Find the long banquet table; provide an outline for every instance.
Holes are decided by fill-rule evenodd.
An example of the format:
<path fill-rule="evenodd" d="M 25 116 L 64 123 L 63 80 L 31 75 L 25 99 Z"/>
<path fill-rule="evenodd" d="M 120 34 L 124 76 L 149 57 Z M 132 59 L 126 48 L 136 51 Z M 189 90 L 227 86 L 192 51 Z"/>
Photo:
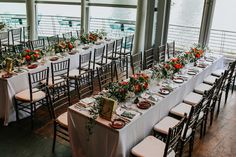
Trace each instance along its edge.
<path fill-rule="evenodd" d="M 216 60 L 204 69 L 199 68 L 201 70 L 197 75 L 193 76 L 189 76 L 189 79 L 179 86 L 173 90 L 170 94 L 156 102 L 153 106 L 146 110 L 142 110 L 138 109 L 134 104 L 133 108 L 138 111 L 143 113 L 135 117 L 121 129 L 114 129 L 110 127 L 110 121 L 105 120 L 99 117 L 96 120 L 96 124 L 93 129 L 93 134 L 88 136 L 88 131 L 86 127 L 88 120 L 89 115 L 88 111 L 82 109 L 77 107 L 78 103 L 73 105 L 68 109 L 68 120 L 70 140 L 71 145 L 72 149 L 73 157 L 126 157 L 130 156 L 130 152 L 131 148 L 151 133 L 153 126 L 165 116 L 168 115 L 169 110 L 176 105 L 181 102 L 186 95 L 192 91 L 193 91 L 194 87 L 202 82 L 204 78 L 211 74 L 211 72 L 221 67 L 222 69 L 224 60 L 222 56 L 218 56 Z M 155 90 L 156 86 L 151 86 L 149 90 Z"/>
<path fill-rule="evenodd" d="M 8 125 L 8 123 L 16 120 L 15 114 L 15 110 L 13 104 L 13 98 L 15 94 L 29 88 L 28 77 L 28 72 L 30 72 L 39 71 L 39 70 L 48 66 L 50 69 L 50 65 L 51 61 L 49 60 L 50 56 L 48 56 L 44 65 L 39 64 L 39 66 L 35 69 L 27 69 L 27 67 L 23 68 L 29 71 L 27 72 L 19 73 L 18 74 L 6 79 L 1 77 L 5 72 L 4 71 L 0 72 L 0 114 L 0 118 L 4 119 L 4 125 Z M 102 46 L 103 44 L 100 45 L 90 45 L 90 49 L 83 50 L 81 45 L 76 51 L 80 52 L 73 55 L 66 54 L 68 55 L 64 57 L 62 56 L 58 61 L 64 60 L 70 58 L 70 69 L 74 69 L 78 67 L 79 63 L 79 55 L 85 53 L 92 51 L 93 53 L 93 49 Z M 29 115 L 24 112 L 19 112 L 20 119 L 21 118 L 28 116 Z M 104 45 L 108 42 L 112 42 L 110 41 L 104 41 Z M 51 76 L 51 71 L 50 74 Z"/>

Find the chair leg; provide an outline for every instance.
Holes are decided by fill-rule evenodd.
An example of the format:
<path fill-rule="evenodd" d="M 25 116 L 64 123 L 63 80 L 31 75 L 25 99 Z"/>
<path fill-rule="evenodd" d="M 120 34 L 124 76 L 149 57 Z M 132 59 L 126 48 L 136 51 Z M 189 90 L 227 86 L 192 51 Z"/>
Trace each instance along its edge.
<path fill-rule="evenodd" d="M 52 118 L 52 113 L 51 108 L 49 104 L 49 100 L 47 95 L 46 98 L 46 106 L 47 106 L 50 118 L 51 120 Z"/>
<path fill-rule="evenodd" d="M 203 132 L 204 126 L 204 121 L 203 119 L 201 123 L 200 134 L 200 140 L 203 136 Z"/>
<path fill-rule="evenodd" d="M 226 104 L 228 97 L 229 92 L 230 84 L 227 84 L 225 94 L 225 104 Z"/>
<path fill-rule="evenodd" d="M 189 157 L 193 156 L 192 155 L 193 148 L 194 144 L 194 132 L 192 136 L 192 137 L 189 143 Z"/>
<path fill-rule="evenodd" d="M 184 141 L 181 141 L 180 148 L 179 157 L 182 157 L 184 146 Z"/>
<path fill-rule="evenodd" d="M 19 114 L 17 101 L 14 97 L 15 108 L 16 118 L 17 121 L 19 121 Z"/>
<path fill-rule="evenodd" d="M 57 125 L 54 121 L 54 129 L 53 142 L 52 152 L 54 153 L 55 149 L 56 137 L 57 129 L 56 131 L 57 127 Z"/>
<path fill-rule="evenodd" d="M 31 102 L 30 107 L 31 116 L 30 114 L 31 122 L 31 128 L 33 131 L 34 125 L 34 106 Z"/>
<path fill-rule="evenodd" d="M 236 78 L 236 73 L 235 76 L 234 76 L 232 85 L 231 94 L 233 94 L 235 84 Z"/>
<path fill-rule="evenodd" d="M 205 137 L 206 131 L 207 123 L 209 111 L 209 109 L 207 109 L 204 121 L 204 127 L 203 134 Z"/>

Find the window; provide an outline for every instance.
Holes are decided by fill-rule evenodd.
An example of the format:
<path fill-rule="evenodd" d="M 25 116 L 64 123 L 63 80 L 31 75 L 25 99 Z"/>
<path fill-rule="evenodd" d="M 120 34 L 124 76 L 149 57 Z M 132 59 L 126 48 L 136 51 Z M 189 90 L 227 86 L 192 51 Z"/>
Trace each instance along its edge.
<path fill-rule="evenodd" d="M 215 52 L 222 53 L 228 57 L 232 58 L 232 57 L 236 58 L 236 23 L 232 16 L 236 14 L 236 11 L 234 6 L 236 6 L 236 1 L 234 0 L 228 0 L 226 4 L 226 0 L 217 0 L 216 3 L 213 19 L 212 28 L 210 35 L 209 46 L 211 50 Z"/>
<path fill-rule="evenodd" d="M 14 27 L 18 27 L 26 24 L 26 8 L 25 3 L 0 3 L 0 22 L 3 22 L 9 26 Z"/>
<path fill-rule="evenodd" d="M 39 36 L 51 36 L 59 34 L 60 35 L 63 33 L 75 30 L 79 30 L 80 28 L 80 19 L 81 9 L 80 5 L 74 5 L 54 4 L 37 4 L 38 14 L 38 32 Z"/>
<path fill-rule="evenodd" d="M 204 4 L 204 0 L 172 0 L 171 10 L 170 13 L 170 17 L 168 33 L 168 41 L 170 42 L 174 40 L 175 40 L 176 44 L 176 48 L 187 49 L 195 43 L 198 43 L 199 36 L 201 23 L 203 8 Z"/>

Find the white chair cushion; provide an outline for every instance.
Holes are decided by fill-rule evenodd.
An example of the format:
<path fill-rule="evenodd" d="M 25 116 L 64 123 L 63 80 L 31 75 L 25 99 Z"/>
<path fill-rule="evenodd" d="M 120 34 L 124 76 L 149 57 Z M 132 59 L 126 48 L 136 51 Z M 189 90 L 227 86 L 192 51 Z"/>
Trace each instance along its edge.
<path fill-rule="evenodd" d="M 217 78 L 218 80 L 218 77 L 210 75 L 209 76 L 205 78 L 203 82 L 208 84 L 213 85 L 215 82 Z"/>
<path fill-rule="evenodd" d="M 79 72 L 82 74 L 86 72 L 85 71 L 77 69 L 73 69 L 69 71 L 69 78 L 75 78 L 75 76 L 79 76 L 80 75 Z"/>
<path fill-rule="evenodd" d="M 163 157 L 166 144 L 162 141 L 158 139 L 153 136 L 149 136 L 147 137 L 134 147 L 133 147 L 131 151 L 133 155 L 140 157 Z M 175 152 L 172 150 L 168 155 L 168 157 L 175 157 Z"/>
<path fill-rule="evenodd" d="M 212 73 L 213 77 L 214 76 L 220 77 L 225 71 L 225 69 L 219 69 L 213 72 Z"/>
<path fill-rule="evenodd" d="M 16 94 L 15 97 L 16 99 L 21 101 L 30 102 L 30 90 L 28 89 L 25 90 Z M 36 102 L 46 97 L 46 96 L 45 92 L 41 91 L 37 91 L 39 90 L 36 88 L 32 89 L 33 92 L 36 92 L 32 94 L 33 103 L 34 102 Z"/>
<path fill-rule="evenodd" d="M 55 76 L 54 79 L 54 83 L 56 84 L 60 82 L 65 81 L 63 80 L 65 79 L 60 76 Z M 48 86 L 52 86 L 53 85 L 51 76 L 48 80 Z M 45 84 L 46 82 L 46 80 L 44 80 L 40 83 Z"/>
<path fill-rule="evenodd" d="M 154 126 L 154 130 L 158 132 L 162 133 L 166 135 L 168 134 L 169 128 L 172 128 L 177 125 L 180 121 L 176 119 L 169 116 L 167 116 L 165 117 Z"/>
<path fill-rule="evenodd" d="M 199 84 L 197 87 L 195 87 L 194 91 L 200 94 L 204 94 L 205 91 L 210 91 L 208 90 L 212 89 L 212 86 L 204 83 Z"/>
<path fill-rule="evenodd" d="M 174 107 L 170 110 L 170 114 L 171 113 L 178 116 L 183 117 L 184 117 L 185 112 L 187 114 L 187 118 L 189 116 L 190 112 L 192 106 L 188 104 L 182 102 L 182 103 L 179 104 Z"/>
<path fill-rule="evenodd" d="M 192 92 L 190 93 L 185 97 L 183 101 L 188 104 L 192 105 L 196 105 L 200 103 L 202 101 L 203 97 L 202 95 Z"/>
<path fill-rule="evenodd" d="M 57 121 L 59 124 L 65 127 L 68 127 L 68 119 L 67 112 L 64 113 L 59 116 L 58 115 Z"/>

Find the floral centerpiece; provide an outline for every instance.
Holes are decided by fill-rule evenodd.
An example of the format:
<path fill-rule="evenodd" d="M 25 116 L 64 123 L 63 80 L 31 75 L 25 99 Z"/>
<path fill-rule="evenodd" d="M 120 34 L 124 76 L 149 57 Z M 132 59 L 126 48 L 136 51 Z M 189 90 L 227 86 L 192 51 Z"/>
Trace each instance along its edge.
<path fill-rule="evenodd" d="M 127 97 L 130 87 L 130 85 L 128 81 L 123 81 L 121 82 L 113 82 L 109 85 L 108 90 L 109 95 L 110 93 L 110 97 L 114 97 L 115 98 L 120 102 L 124 101 Z"/>
<path fill-rule="evenodd" d="M 29 64 L 33 62 L 35 62 L 42 57 L 42 53 L 41 50 L 33 50 L 28 49 L 24 50 L 24 52 L 22 53 L 22 57 L 24 57 L 28 65 Z"/>
<path fill-rule="evenodd" d="M 146 74 L 142 73 L 137 73 L 139 74 L 135 74 L 131 76 L 129 81 L 131 90 L 132 91 L 136 94 L 138 94 L 142 92 L 148 88 L 149 77 Z"/>
<path fill-rule="evenodd" d="M 89 32 L 87 35 L 87 33 L 80 36 L 80 39 L 83 44 L 93 43 L 97 41 L 98 37 L 98 34 L 94 32 Z"/>
<path fill-rule="evenodd" d="M 6 26 L 6 24 L 2 22 L 0 22 L 0 30 L 3 30 Z"/>

